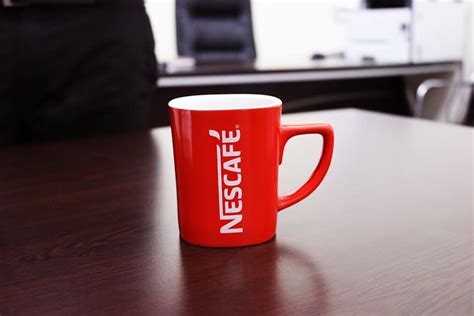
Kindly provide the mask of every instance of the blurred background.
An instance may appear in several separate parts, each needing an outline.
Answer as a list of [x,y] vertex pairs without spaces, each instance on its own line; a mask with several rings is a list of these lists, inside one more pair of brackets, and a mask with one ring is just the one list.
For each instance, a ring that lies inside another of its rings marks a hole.
[[156,44],[155,52],[160,66],[159,78],[153,104],[152,126],[168,125],[166,105],[169,100],[177,96],[208,93],[264,93],[274,95],[284,99],[284,112],[291,112],[352,107],[460,124],[473,125],[470,110],[472,106],[473,56],[473,24],[474,6],[471,0],[331,0],[148,0],[146,6],[154,33]]

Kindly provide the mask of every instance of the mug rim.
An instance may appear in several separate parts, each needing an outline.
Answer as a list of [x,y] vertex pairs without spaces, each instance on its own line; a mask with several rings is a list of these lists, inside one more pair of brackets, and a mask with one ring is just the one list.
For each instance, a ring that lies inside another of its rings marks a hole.
[[244,110],[261,109],[279,107],[282,105],[282,101],[278,98],[273,96],[261,94],[205,94],[203,95],[193,95],[175,98],[167,104],[171,108],[180,110],[201,111],[214,111],[237,110]]

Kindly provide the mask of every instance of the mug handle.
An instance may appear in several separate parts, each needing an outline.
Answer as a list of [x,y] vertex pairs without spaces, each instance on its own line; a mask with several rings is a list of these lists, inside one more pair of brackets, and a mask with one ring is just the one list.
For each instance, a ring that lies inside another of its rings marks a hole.
[[331,125],[324,123],[319,123],[315,124],[304,124],[282,125],[280,129],[280,142],[279,165],[282,161],[284,148],[288,140],[294,136],[308,134],[320,134],[323,138],[323,148],[320,160],[309,179],[299,188],[294,191],[282,196],[278,198],[277,206],[279,211],[280,211],[302,200],[310,194],[319,186],[326,174],[330,165],[332,157],[334,144],[334,133]]

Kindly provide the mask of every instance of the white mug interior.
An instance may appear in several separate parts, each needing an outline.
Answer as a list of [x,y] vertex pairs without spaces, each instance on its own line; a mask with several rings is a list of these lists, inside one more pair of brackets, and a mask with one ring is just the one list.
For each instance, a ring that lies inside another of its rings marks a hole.
[[174,99],[169,102],[169,107],[176,109],[187,110],[205,111],[228,110],[260,109],[263,108],[278,107],[282,105],[282,101],[275,97],[267,95],[253,94],[211,94],[207,95],[198,95],[181,97]]

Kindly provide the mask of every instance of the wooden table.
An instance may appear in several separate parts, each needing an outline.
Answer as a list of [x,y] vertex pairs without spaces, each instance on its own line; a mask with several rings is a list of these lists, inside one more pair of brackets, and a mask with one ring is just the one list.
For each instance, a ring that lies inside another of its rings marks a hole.
[[[170,130],[166,127],[146,133],[0,149],[0,315],[151,315],[197,314],[204,315],[295,314],[370,315],[473,315],[473,255],[472,154],[473,129],[354,110],[338,110],[284,116],[285,121],[328,121],[336,130],[336,145],[332,167],[321,187],[307,199],[280,214],[277,239],[255,247],[231,249],[212,249],[193,247],[179,240],[178,232]],[[311,170],[320,144],[316,137],[303,136],[288,143],[280,178],[281,190],[286,191],[300,184]]]

